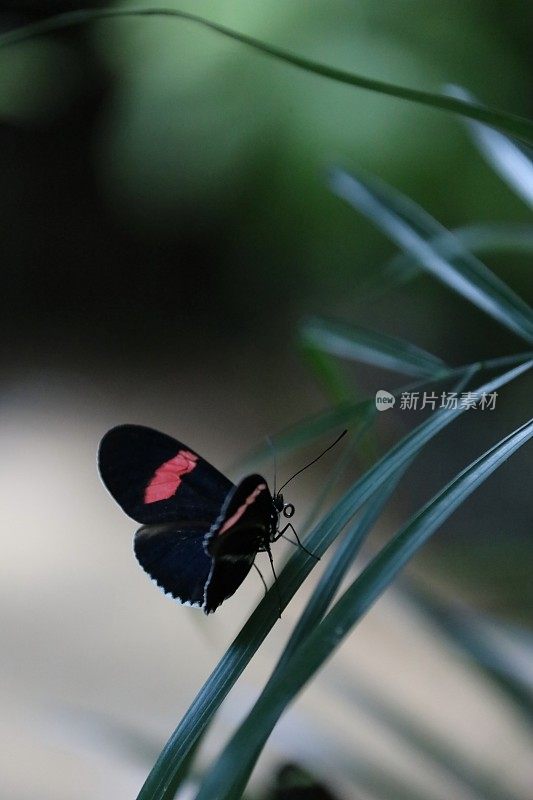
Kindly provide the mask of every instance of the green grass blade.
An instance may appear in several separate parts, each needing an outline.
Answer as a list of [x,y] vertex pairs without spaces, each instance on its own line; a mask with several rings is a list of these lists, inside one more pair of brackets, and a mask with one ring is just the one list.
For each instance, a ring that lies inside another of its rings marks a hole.
[[[533,209],[533,161],[528,153],[506,136],[487,125],[470,120],[467,124],[470,132],[478,148],[489,164],[509,186],[512,190],[524,200]],[[464,88],[457,86],[447,86],[445,92],[451,96],[469,102],[477,102],[475,97]]]
[[[283,455],[311,442],[327,433],[337,429],[346,427],[350,428],[375,409],[374,400],[369,398],[354,403],[350,402],[340,404],[319,413],[308,416],[271,437],[271,441],[277,455]],[[251,451],[233,467],[244,472],[254,468],[264,460],[272,457],[271,447],[267,444],[262,444]]]
[[350,403],[354,398],[354,394],[348,384],[348,382],[337,360],[331,357],[331,355],[309,341],[303,340],[300,344],[303,357],[314,374],[319,383],[323,386],[326,391],[331,403],[335,405],[341,405]]
[[[533,226],[525,224],[500,223],[474,224],[454,229],[450,232],[464,249],[474,254],[509,252],[528,255],[533,254]],[[410,254],[401,252],[395,255],[360,286],[361,296],[357,303],[367,304],[370,299],[383,296],[393,288],[405,284],[419,275],[424,271]],[[438,252],[446,256],[447,250],[448,232],[444,237],[438,236],[430,240],[430,244]]]
[[300,336],[304,344],[310,344],[323,351],[341,358],[358,361],[416,377],[433,377],[447,368],[443,361],[420,348],[404,340],[355,325],[347,325],[323,319],[312,319],[302,324]]
[[340,644],[353,627],[367,612],[406,564],[428,539],[469,496],[482,483],[516,451],[533,437],[533,420],[522,426],[490,449],[460,473],[416,514],[375,557],[346,591],[320,624],[308,637],[281,671],[277,671],[267,684],[256,704],[204,779],[196,800],[236,800],[240,797],[263,746],[286,707]]
[[417,612],[423,614],[453,646],[457,647],[467,654],[472,664],[487,678],[510,700],[529,726],[533,728],[533,695],[530,685],[517,673],[504,650],[497,647],[487,636],[483,629],[482,619],[469,608],[452,606],[410,583],[402,583],[403,593],[414,606]]
[[400,86],[369,78],[308,59],[233,30],[192,13],[166,8],[110,8],[97,8],[68,12],[44,19],[0,35],[0,46],[9,46],[51,32],[107,18],[130,17],[166,17],[192,22],[250,47],[272,58],[308,72],[336,82],[421,104],[440,110],[462,115],[496,127],[526,142],[533,143],[533,122],[525,118],[476,103],[458,99],[445,94],[432,93]]
[[[332,172],[330,182],[332,190],[351,205],[365,215],[425,269],[451,288],[528,342],[533,343],[533,310],[474,256],[463,248],[457,240],[421,208],[385,184],[373,178],[351,175],[337,168]],[[441,236],[447,247],[437,250],[433,247],[430,240],[436,236]]]
[[334,466],[330,470],[327,480],[323,482],[322,488],[316,496],[301,526],[302,530],[309,530],[318,520],[329,498],[350,465],[354,465],[357,460],[368,466],[376,460],[377,455],[367,462],[364,457],[368,448],[366,440],[369,435],[377,413],[374,409],[370,409],[366,415],[362,417],[355,435],[352,434]]
[[[284,650],[276,669],[280,669],[297,647],[320,620],[327,609],[347,571],[356,557],[364,540],[373,527],[405,471],[411,465],[407,464],[400,469],[399,473],[377,491],[375,496],[371,498],[364,513],[346,533],[343,541],[327,566],[295,628]],[[463,377],[455,388],[457,392],[461,391],[468,379]]]
[[382,725],[387,732],[395,734],[402,743],[407,744],[427,761],[431,762],[444,772],[456,779],[473,792],[482,800],[511,800],[511,793],[502,791],[495,785],[494,778],[483,773],[478,766],[470,762],[448,737],[444,737],[414,718],[408,711],[401,710],[382,698],[375,692],[361,685],[359,680],[354,678],[353,672],[344,671],[341,675],[337,669],[335,673],[335,682],[331,681],[335,692],[344,704],[348,701],[353,702],[356,709],[361,710]]
[[402,467],[397,475],[381,487],[369,501],[363,513],[346,533],[343,540],[336,550],[318,582],[287,643],[275,670],[283,669],[287,661],[320,621],[327,610],[348,570],[352,565],[360,550],[361,546],[379,518],[386,504],[395,490],[407,467]]
[[[175,774],[179,772],[190,751],[207,728],[214,714],[279,617],[277,594],[271,590],[261,601],[209,677],[162,751],[139,794],[139,800],[171,800],[168,791]],[[381,486],[388,481],[442,430],[463,413],[463,408],[456,409],[442,409],[432,415],[392,449],[357,481],[336,506],[314,528],[305,541],[306,548],[321,556],[348,522]],[[277,578],[283,608],[288,604],[316,564],[316,560],[298,548]],[[527,362],[477,387],[476,391],[489,393],[498,389],[521,375],[532,366],[533,362]]]
[[[345,403],[307,417],[290,426],[270,439],[278,454],[288,453],[340,427],[348,427],[355,424],[375,409],[374,397],[353,403]],[[399,397],[403,391],[414,391],[430,384],[460,377],[472,370],[479,371],[494,371],[521,364],[533,359],[533,350],[477,362],[447,369],[438,376],[407,384],[390,390],[394,396]],[[251,451],[237,463],[233,465],[232,470],[248,471],[255,468],[264,461],[272,457],[271,445],[263,444]]]
[[[353,376],[348,377],[343,365],[334,356],[321,350],[311,343],[301,343],[300,349],[306,362],[317,381],[321,384],[327,395],[330,405],[334,407],[345,407],[353,406],[362,400],[368,400],[364,393],[359,391]],[[366,435],[360,443],[359,454],[359,460],[362,465],[369,465],[374,461],[377,455],[377,441],[375,431],[368,430]],[[369,407],[368,413],[375,416],[376,410]]]

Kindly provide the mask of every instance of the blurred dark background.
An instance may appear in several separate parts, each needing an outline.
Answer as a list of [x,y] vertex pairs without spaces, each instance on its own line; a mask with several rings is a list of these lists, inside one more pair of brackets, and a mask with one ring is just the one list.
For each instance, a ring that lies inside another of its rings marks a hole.
[[[326,402],[294,351],[298,321],[307,313],[334,315],[409,338],[454,364],[520,350],[521,344],[492,321],[426,277],[373,303],[360,303],[361,285],[394,250],[382,235],[326,191],[323,171],[337,160],[374,172],[409,194],[449,227],[480,221],[528,221],[528,210],[484,163],[456,118],[389,98],[343,87],[284,66],[190,23],[163,19],[106,20],[56,33],[0,51],[0,167],[2,176],[3,328],[1,339],[8,385],[16,386],[22,374],[45,384],[56,374],[60,383],[96,386],[125,399],[149,385],[175,391],[176,427],[191,384],[201,381],[201,402],[215,425],[218,414],[212,398],[220,384],[232,390],[244,441],[253,442]],[[185,3],[175,4],[312,57],[385,80],[432,90],[450,82],[466,86],[486,102],[525,115],[531,112],[529,32],[533,11],[528,2],[415,2],[397,2]],[[4,29],[80,7],[82,3],[2,3]],[[492,256],[488,263],[525,298],[531,294],[530,266],[523,257]],[[362,369],[357,379],[370,392],[382,378]],[[515,523],[527,526],[519,508]]]
[[[400,101],[344,87],[288,68],[189,23],[164,19],[133,19],[101,22],[50,35],[2,51],[2,157],[6,327],[2,340],[11,359],[44,357],[60,362],[118,357],[136,363],[213,348],[251,336],[260,348],[282,351],[302,311],[338,310],[353,318],[359,282],[392,250],[386,241],[326,192],[322,171],[336,158],[376,172],[407,192],[449,227],[479,220],[528,220],[527,211],[481,162],[456,119]],[[200,3],[180,4],[261,37],[365,74],[423,88],[438,89],[445,81],[466,85],[486,102],[526,115],[530,109],[528,25],[533,12],[529,3],[403,3],[400,15],[397,3]],[[510,346],[498,327],[459,305],[472,330],[466,337],[461,315],[451,327],[447,315],[459,306],[452,297],[427,331],[427,308],[442,306],[442,294],[420,283],[410,311],[401,324],[422,328],[427,345],[461,359]],[[81,3],[10,3],[2,21],[7,28]],[[497,269],[517,290],[526,291],[529,273],[508,258]],[[394,330],[401,322],[390,319],[386,307],[357,313]]]
[[[361,301],[363,284],[395,250],[381,234],[327,191],[323,174],[330,164],[339,162],[372,172],[404,191],[450,229],[473,222],[528,222],[529,210],[484,162],[458,118],[394,99],[341,86],[285,66],[190,23],[153,18],[108,20],[51,34],[0,51],[0,152],[2,240],[2,321],[4,461],[8,529],[20,531],[10,545],[18,586],[48,586],[63,614],[65,592],[63,555],[68,550],[77,577],[91,594],[96,589],[84,572],[112,585],[115,566],[110,553],[79,544],[85,534],[107,542],[119,519],[106,505],[100,537],[97,510],[107,502],[93,472],[98,437],[112,424],[128,421],[152,425],[177,435],[224,467],[266,436],[329,403],[295,346],[298,322],[308,314],[334,316],[409,339],[453,364],[520,351],[525,346],[490,319],[425,276],[373,302]],[[525,116],[532,115],[530,39],[533,7],[527,0],[404,0],[316,2],[168,2],[164,5],[188,10],[311,58],[394,83],[438,92],[445,83],[461,84],[487,103]],[[524,621],[531,549],[530,456],[520,453],[457,515],[425,556],[426,574],[480,606],[508,619]],[[531,407],[531,385],[510,386],[496,416],[463,420],[455,429],[453,445],[443,436],[425,458],[418,482],[405,489],[395,514],[400,517],[477,454],[524,420]],[[84,4],[63,2],[0,3],[0,26],[5,30]],[[532,298],[531,265],[525,256],[502,254],[485,258],[488,265],[528,301]],[[398,385],[400,377],[361,368],[351,372],[360,393]],[[401,415],[390,416],[381,433],[383,446],[407,429]],[[128,559],[129,522],[123,519],[123,535],[112,556]],[[40,488],[27,501],[27,474],[39,476]],[[21,600],[22,625],[32,619],[34,603]]]

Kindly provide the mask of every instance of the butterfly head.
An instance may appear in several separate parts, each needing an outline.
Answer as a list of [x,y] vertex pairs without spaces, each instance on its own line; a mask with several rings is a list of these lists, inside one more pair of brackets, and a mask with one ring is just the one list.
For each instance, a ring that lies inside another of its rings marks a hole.
[[278,514],[282,514],[286,518],[291,518],[295,512],[295,508],[293,504],[289,503],[285,503],[283,496],[279,491],[273,499],[274,505],[276,510]]

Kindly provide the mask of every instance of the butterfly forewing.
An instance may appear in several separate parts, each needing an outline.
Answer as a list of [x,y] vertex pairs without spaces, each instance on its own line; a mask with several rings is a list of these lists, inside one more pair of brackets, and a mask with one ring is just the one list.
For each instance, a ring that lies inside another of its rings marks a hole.
[[171,437],[150,428],[134,425],[122,425],[112,429],[103,438],[99,448],[98,461],[101,476],[108,490],[127,514],[137,521],[146,524],[178,520],[195,522],[199,520],[207,522],[207,530],[217,516],[224,501],[233,487],[232,483],[211,465],[188,447]]
[[242,480],[228,496],[217,519],[206,537],[206,549],[214,558],[234,558],[243,555],[255,554],[268,539],[271,530],[277,519],[271,495],[265,479],[259,475],[250,475]]
[[251,475],[241,481],[228,496],[217,519],[205,539],[205,548],[213,560],[213,566],[206,586],[204,612],[209,613],[215,610],[222,602],[236,591],[252,567],[257,552],[268,544],[271,532],[275,529],[277,518],[269,489],[264,478],[258,475]]

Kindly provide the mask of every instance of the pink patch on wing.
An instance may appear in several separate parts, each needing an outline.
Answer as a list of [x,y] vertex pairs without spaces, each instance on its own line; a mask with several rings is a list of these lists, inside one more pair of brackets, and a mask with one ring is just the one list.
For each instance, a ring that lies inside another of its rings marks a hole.
[[160,466],[155,472],[146,487],[144,495],[144,504],[149,504],[170,498],[175,494],[181,482],[182,476],[192,471],[195,467],[198,460],[198,456],[188,451],[180,450],[178,454]]
[[230,518],[227,519],[219,531],[218,535],[222,534],[234,525],[242,516],[248,507],[255,501],[259,494],[267,488],[266,484],[262,483],[257,486],[255,490],[251,493],[245,501]]

